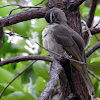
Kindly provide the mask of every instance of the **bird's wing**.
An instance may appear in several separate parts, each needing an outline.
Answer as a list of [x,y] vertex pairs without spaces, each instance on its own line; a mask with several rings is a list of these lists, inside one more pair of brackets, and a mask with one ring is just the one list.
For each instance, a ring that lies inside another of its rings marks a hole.
[[[57,43],[61,44],[66,51],[68,53],[73,56],[73,58],[77,59],[78,60],[82,61],[82,55],[83,49],[82,51],[82,46],[81,41],[83,40],[79,40],[83,38],[79,38],[81,37],[77,34],[79,33],[77,33],[70,28],[69,29],[61,25],[60,25],[58,26],[54,29],[53,35],[54,37],[57,42]],[[75,32],[75,34],[73,33],[71,32]]]
[[[63,48],[64,48],[66,52],[72,55],[74,59],[75,58],[76,60],[83,61],[84,61],[83,54],[84,56],[84,42],[82,38],[77,34],[79,33],[77,33],[70,28],[69,27],[69,30],[67,26],[66,28],[60,25],[59,24],[58,28],[55,28],[53,34],[54,37],[57,42],[57,43],[61,44]],[[71,62],[71,63],[81,74],[85,82],[90,95],[92,95],[94,93],[94,89],[91,81],[88,74],[86,67],[83,65],[78,64],[80,63],[75,62]]]

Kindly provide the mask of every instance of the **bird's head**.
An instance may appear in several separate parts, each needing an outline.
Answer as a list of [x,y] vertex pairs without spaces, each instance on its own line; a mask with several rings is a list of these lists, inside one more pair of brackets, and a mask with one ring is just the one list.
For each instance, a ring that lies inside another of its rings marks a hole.
[[55,7],[51,9],[46,12],[45,17],[46,21],[51,24],[54,23],[65,23],[66,22],[67,24],[67,20],[65,14],[61,9],[57,8],[55,8]]

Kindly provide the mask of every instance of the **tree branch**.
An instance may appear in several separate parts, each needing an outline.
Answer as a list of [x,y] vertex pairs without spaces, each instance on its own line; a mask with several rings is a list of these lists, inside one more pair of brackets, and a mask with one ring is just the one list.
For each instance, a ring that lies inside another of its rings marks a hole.
[[55,90],[55,86],[59,85],[58,84],[59,79],[59,75],[62,71],[63,69],[61,65],[58,63],[60,62],[54,61],[52,67],[54,68],[50,73],[50,81],[46,84],[46,88],[45,89],[41,94],[39,100],[48,100],[50,93],[51,95],[54,88]]
[[[69,7],[70,10],[74,10],[82,4],[85,0],[75,0],[73,3],[73,0],[72,1],[72,3]],[[70,1],[71,3],[71,0]]]
[[[98,1],[99,0],[92,0],[91,8],[90,9],[89,14],[87,18],[87,24],[89,28],[93,25],[92,24],[94,17],[95,12]],[[85,43],[87,43],[88,39],[88,36],[86,32],[85,31],[84,35],[85,33],[84,38]]]
[[[87,65],[96,67],[100,67],[100,66],[96,65],[88,64],[84,62],[79,61],[71,58],[73,57],[71,56],[69,56],[65,54],[64,57],[65,55],[64,59],[68,60],[79,63],[79,64],[83,65]],[[52,51],[46,48],[39,44],[40,43],[34,42],[44,49],[49,52],[58,56],[59,58],[62,58],[62,55]],[[61,60],[62,59],[60,59],[60,60]]]
[[45,14],[48,9],[46,7],[42,7],[44,8],[35,9],[27,11],[23,11],[19,13],[13,14],[15,15],[10,15],[6,17],[1,18],[2,23],[3,21],[4,26],[8,26],[21,22],[29,20],[36,18],[43,18]]
[[[94,35],[100,33],[100,27],[95,28],[91,27],[93,28],[89,28],[89,31],[90,30],[92,35]],[[84,34],[88,34],[87,33],[88,30],[86,30],[82,33]]]
[[83,22],[85,26],[85,27],[88,31],[89,37],[89,41],[86,47],[85,46],[85,50],[91,45],[92,37],[91,32],[86,23],[84,20],[81,20],[81,22]]
[[54,59],[48,56],[44,56],[34,55],[30,55],[28,56],[18,56],[10,58],[11,59],[4,60],[0,62],[0,66],[5,65],[11,63],[24,61],[31,60],[42,60],[52,62],[53,60]]
[[[2,20],[0,18],[0,49],[1,47],[3,34],[3,25],[4,27]],[[0,62],[1,60],[1,52],[0,53]],[[1,51],[1,48],[0,50]]]
[[7,32],[3,31],[3,33],[8,35],[11,36],[17,36],[25,38],[30,38],[28,36],[20,35],[16,33],[16,34],[10,31],[11,32]]
[[96,43],[89,51],[85,54],[87,58],[95,51],[100,48],[100,41]]
[[64,98],[62,94],[61,93],[58,99],[59,100],[64,100]]
[[51,94],[50,96],[49,94],[49,100],[52,100],[53,96],[57,94],[60,94],[60,87],[58,85],[58,88],[54,89]]
[[[0,66],[5,65],[11,63],[19,62],[23,61],[32,60],[42,60],[52,62],[55,60],[51,57],[47,56],[34,55],[30,55],[28,56],[18,56],[7,59],[0,62]],[[73,61],[79,63],[83,65],[87,65],[96,67],[100,67],[100,66],[96,65],[89,64],[82,62],[81,62],[77,60],[75,60],[71,58],[65,56],[64,59],[69,59],[67,60]],[[54,54],[55,54],[55,53],[54,52]]]
[[92,70],[87,69],[90,74],[99,81],[100,81],[100,79],[93,73],[95,72],[90,71]]
[[97,4],[98,4],[98,0],[92,0],[92,2],[89,14],[87,20],[87,24],[90,29],[91,26],[93,21],[96,8]]
[[91,34],[94,35],[100,33],[100,27],[96,28],[91,29]]
[[3,27],[4,25],[0,17],[0,48],[1,46],[2,39],[3,33]]

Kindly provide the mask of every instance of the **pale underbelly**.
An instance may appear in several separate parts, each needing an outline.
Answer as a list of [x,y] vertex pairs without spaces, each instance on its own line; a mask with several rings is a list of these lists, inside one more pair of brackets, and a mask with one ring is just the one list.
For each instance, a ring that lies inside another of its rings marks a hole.
[[[65,51],[62,47],[62,45],[58,44],[54,38],[53,38],[51,34],[47,34],[43,39],[43,46],[49,50],[54,52],[55,53],[62,55]],[[59,57],[55,54],[49,52],[50,56],[55,57],[53,58],[57,58]]]

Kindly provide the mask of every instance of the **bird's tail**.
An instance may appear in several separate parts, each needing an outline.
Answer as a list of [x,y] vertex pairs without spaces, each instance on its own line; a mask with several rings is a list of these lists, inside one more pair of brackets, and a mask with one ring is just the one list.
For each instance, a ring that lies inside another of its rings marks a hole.
[[73,66],[80,72],[84,80],[88,90],[90,97],[91,95],[91,100],[92,100],[93,96],[94,98],[95,91],[91,80],[88,73],[86,66],[82,65],[78,64],[80,63],[72,62]]
[[81,73],[84,80],[86,84],[87,88],[89,92],[89,94],[91,97],[91,99],[94,97],[95,91],[91,80],[88,73],[86,66],[82,65],[81,64],[82,69],[82,73]]

